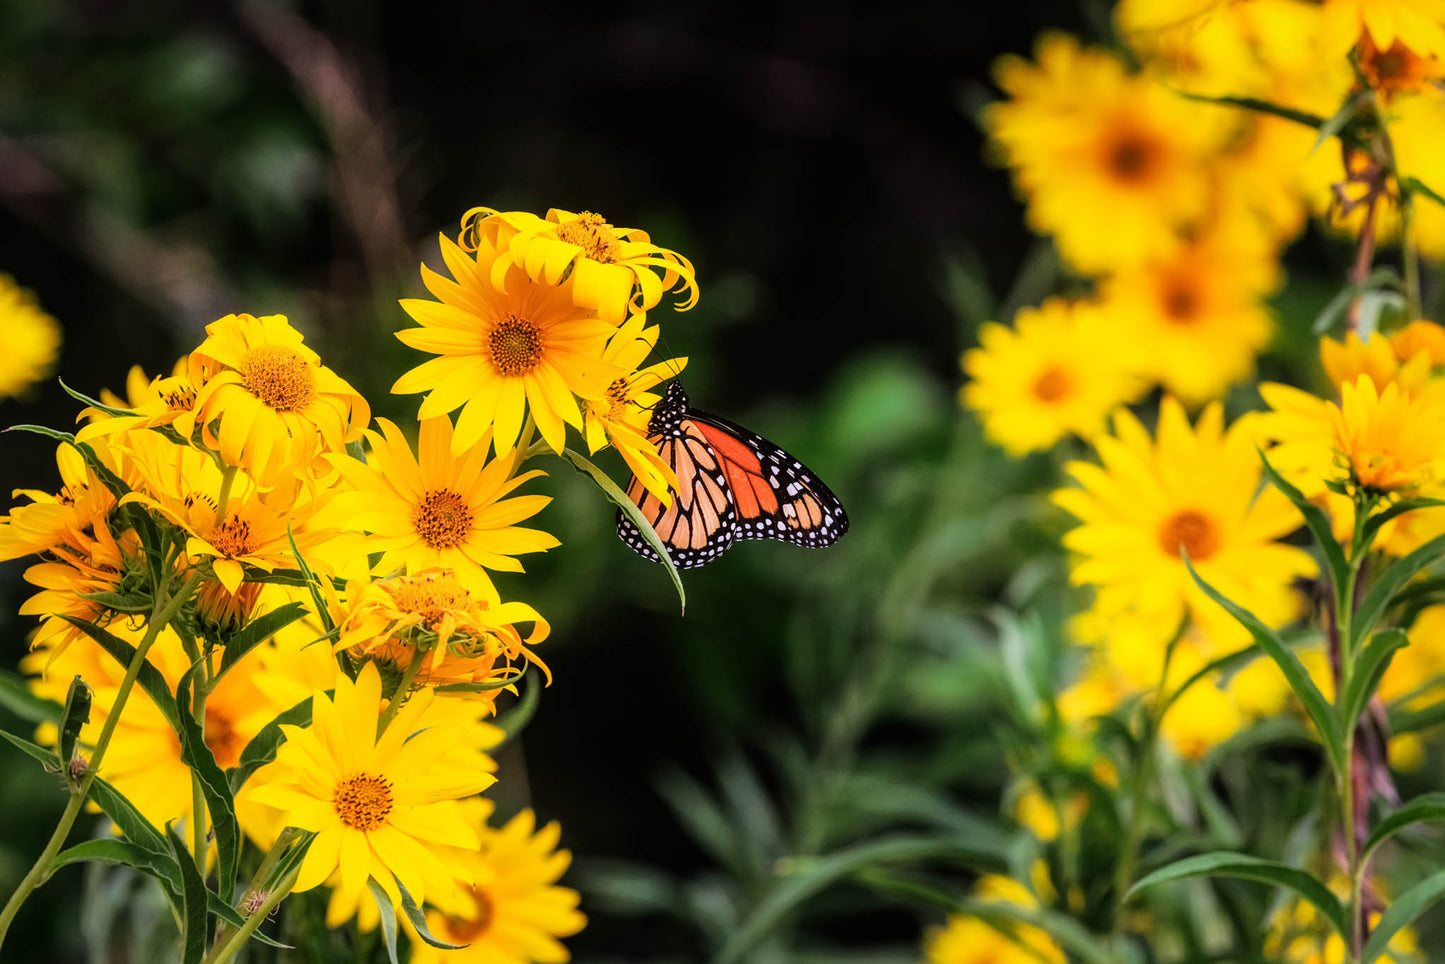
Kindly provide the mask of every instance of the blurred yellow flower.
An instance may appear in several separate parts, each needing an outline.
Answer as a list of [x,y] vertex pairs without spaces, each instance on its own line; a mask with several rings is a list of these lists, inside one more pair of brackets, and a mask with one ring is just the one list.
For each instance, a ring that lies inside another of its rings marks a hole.
[[1177,230],[1204,212],[1208,195],[1207,152],[1216,146],[1219,124],[1205,107],[1185,100],[1148,77],[1128,74],[1120,60],[1103,50],[1081,48],[1074,38],[1053,34],[1039,39],[1036,66],[1016,57],[1004,57],[995,66],[996,81],[1011,99],[988,106],[983,124],[1000,149],[1027,201],[1027,219],[1034,230],[1054,236],[1065,262],[1084,274],[1099,274],[1168,254],[1178,245]]
[[1386,491],[1409,489],[1445,478],[1445,407],[1408,396],[1392,381],[1380,392],[1368,375],[1362,375],[1353,383],[1344,383],[1340,405],[1328,407],[1337,452],[1342,456],[1351,483],[1367,489]]
[[402,299],[401,306],[421,327],[399,331],[395,335],[410,347],[439,356],[412,368],[392,385],[393,394],[429,392],[418,413],[423,421],[462,408],[453,442],[454,454],[470,448],[490,429],[498,457],[515,446],[528,410],[547,445],[560,454],[565,444],[565,425],[584,426],[575,395],[588,400],[604,398],[608,384],[627,373],[601,358],[614,326],[574,300],[575,277],[552,284],[535,281],[490,238],[477,237],[474,257],[442,235],[439,244],[452,281],[422,265],[423,282],[438,300]]
[[458,887],[454,900],[436,902],[437,909],[427,911],[428,929],[445,942],[468,945],[458,951],[441,951],[413,938],[411,964],[529,964],[533,962],[565,962],[571,957],[558,939],[580,932],[587,919],[577,908],[579,896],[576,891],[556,884],[571,862],[571,853],[557,849],[561,827],[554,821],[537,830],[533,811],[525,808],[500,828],[487,825],[494,809],[491,801],[479,798],[464,802],[464,820],[481,835],[481,851],[456,854],[458,868],[467,870],[471,887]]
[[1380,92],[1387,101],[1397,95],[1419,93],[1428,82],[1442,75],[1442,62],[1435,56],[1420,56],[1398,39],[1386,49],[1378,48],[1368,33],[1362,37],[1359,48],[1358,63],[1361,76],[1369,86]]
[[495,285],[502,289],[507,268],[517,264],[533,281],[554,286],[571,279],[573,296],[578,307],[596,309],[598,316],[617,326],[633,311],[646,311],[657,305],[668,289],[688,296],[676,309],[684,312],[695,305],[699,294],[691,261],[676,252],[651,243],[648,233],[639,229],[614,227],[599,214],[550,209],[544,219],[527,212],[503,212],[481,206],[464,213],[460,241],[467,251],[477,251],[484,240],[499,253],[491,268]]
[[1219,640],[1239,638],[1243,631],[1195,585],[1179,554],[1185,549],[1200,578],[1271,625],[1280,625],[1298,616],[1301,602],[1292,584],[1296,578],[1315,575],[1315,562],[1305,550],[1276,541],[1302,525],[1298,513],[1282,494],[1268,486],[1261,489],[1261,465],[1251,433],[1238,423],[1225,431],[1221,405],[1208,405],[1192,429],[1179,402],[1166,395],[1161,404],[1156,440],[1127,409],[1114,414],[1114,435],[1095,440],[1102,465],[1073,461],[1065,469],[1079,486],[1055,491],[1053,500],[1080,520],[1081,525],[1067,533],[1063,542],[1074,554],[1071,581],[1096,587],[1094,610],[1104,622],[1129,614],[1150,621],[1168,637],[1186,614]]
[[[925,958],[928,964],[1039,964],[1064,964],[1067,956],[1057,942],[1040,928],[1026,924],[1010,924],[1007,933],[976,917],[954,915],[943,928],[934,930],[925,937]],[[987,874],[978,881],[974,896],[980,900],[1027,909],[1037,909],[1038,902],[1027,888],[1010,878]]]
[[1322,58],[1341,57],[1358,42],[1369,41],[1378,49],[1389,50],[1397,41],[1418,55],[1445,57],[1445,0],[1324,0],[1323,12]]
[[1120,360],[1126,349],[1114,327],[1104,322],[1093,304],[1052,298],[1036,309],[1024,308],[1016,316],[1014,329],[992,322],[979,327],[980,347],[964,353],[962,364],[971,381],[960,391],[961,402],[979,414],[988,437],[1017,457],[1050,446],[1071,432],[1089,439],[1103,430],[1107,414],[1120,404],[1133,400],[1145,386],[1128,372]]
[[61,344],[61,329],[58,323],[41,309],[32,294],[18,286],[9,275],[0,274],[0,399],[16,396],[36,382],[47,377],[55,368]]

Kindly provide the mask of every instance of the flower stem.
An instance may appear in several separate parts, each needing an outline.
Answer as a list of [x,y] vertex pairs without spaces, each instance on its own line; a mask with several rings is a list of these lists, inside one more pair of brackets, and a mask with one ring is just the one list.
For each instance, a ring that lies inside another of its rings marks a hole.
[[299,863],[268,895],[264,902],[247,918],[243,926],[223,944],[218,941],[201,964],[225,964],[242,948],[261,922],[265,920],[295,884],[301,870]]
[[[157,594],[150,621],[133,657],[98,738],[84,777],[71,790],[71,798],[44,850],[0,911],[0,948],[16,914],[29,895],[50,877],[53,863],[81,810],[97,774],[126,702],[144,664],[147,653],[161,632],[189,598],[200,578],[200,574],[192,572],[174,595],[167,597],[164,583]],[[62,767],[69,761],[61,761]]]
[[[203,881],[207,874],[207,856],[208,852],[207,831],[207,808],[199,774],[196,770],[191,769],[192,795],[192,837],[194,858]],[[203,656],[207,666],[203,672],[204,679],[197,678],[193,699],[193,715],[204,739],[206,720],[206,706],[210,689],[210,655],[209,650]]]
[[388,700],[388,706],[379,719],[377,729],[378,738],[382,734],[403,705],[427,655],[420,652],[413,652],[411,661],[406,668],[394,692]]
[[[302,835],[303,831],[293,827],[287,827],[281,833],[263,859],[242,894],[242,900],[264,889],[271,872],[284,854]],[[213,943],[213,948],[222,945],[230,925],[222,919],[218,924]]]

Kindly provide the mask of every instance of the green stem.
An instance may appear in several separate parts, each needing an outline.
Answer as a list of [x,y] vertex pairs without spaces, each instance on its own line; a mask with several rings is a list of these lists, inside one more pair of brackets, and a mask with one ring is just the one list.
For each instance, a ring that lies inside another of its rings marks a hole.
[[[193,855],[202,879],[206,879],[208,846],[207,835],[207,820],[208,812],[198,771],[191,769],[192,797],[192,831]],[[209,651],[204,655],[207,667],[203,672],[204,680],[198,679],[193,698],[193,715],[204,739],[206,720],[206,706],[210,689],[210,656]]]
[[413,652],[411,661],[406,668],[400,681],[389,699],[387,707],[379,719],[377,729],[377,738],[381,736],[406,700],[408,694],[423,664],[429,654],[421,652]]
[[[293,827],[287,827],[281,833],[256,870],[242,895],[242,900],[263,890],[272,871],[281,858],[302,835],[303,831]],[[212,947],[222,945],[230,925],[222,919],[218,924]]]
[[[200,578],[200,574],[192,572],[174,596],[166,597],[164,584],[158,590],[151,618],[104,723],[83,778],[71,791],[71,798],[44,850],[0,911],[0,948],[16,914],[29,895],[46,881],[52,871],[51,864],[61,848],[81,810],[96,777],[127,700],[145,661],[147,653],[161,631],[171,620],[189,598]],[[62,766],[68,765],[68,761],[61,761]]]
[[1415,320],[1423,317],[1423,307],[1418,253],[1415,249],[1412,241],[1414,234],[1413,227],[1414,199],[1412,194],[1402,190],[1400,198],[1401,240],[1401,254],[1403,267],[1405,294],[1408,320]]
[[301,870],[299,863],[268,895],[264,902],[247,918],[243,926],[223,944],[218,941],[213,947],[212,951],[204,958],[202,964],[225,964],[242,948],[261,922],[268,918],[271,912],[290,891],[297,879]]

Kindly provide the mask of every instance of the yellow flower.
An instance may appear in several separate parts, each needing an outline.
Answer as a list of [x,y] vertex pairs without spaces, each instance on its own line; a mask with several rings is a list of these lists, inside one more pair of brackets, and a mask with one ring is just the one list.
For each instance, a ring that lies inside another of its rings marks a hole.
[[567,949],[556,939],[576,934],[586,925],[586,917],[576,909],[580,898],[576,891],[555,885],[570,863],[570,852],[556,849],[561,829],[555,821],[537,831],[533,811],[523,810],[498,829],[487,825],[493,809],[490,801],[478,799],[464,803],[466,820],[481,836],[481,851],[457,855],[458,866],[468,871],[471,888],[458,888],[455,900],[437,902],[437,909],[428,911],[428,928],[438,939],[468,946],[458,951],[439,951],[414,938],[411,964],[529,964],[533,962],[564,962],[570,959]]
[[1330,405],[1328,410],[1335,435],[1336,450],[1344,459],[1352,483],[1364,488],[1385,491],[1413,488],[1445,478],[1445,408],[1408,396],[1392,381],[1380,393],[1368,375],[1362,375],[1353,383],[1343,384],[1340,406]]
[[1323,8],[1323,57],[1343,56],[1358,41],[1368,40],[1378,49],[1389,50],[1397,41],[1418,55],[1445,57],[1445,0],[1325,0]]
[[423,282],[438,300],[402,299],[401,306],[422,327],[396,332],[398,338],[413,348],[440,356],[418,365],[394,382],[392,393],[430,392],[420,407],[419,418],[426,420],[462,408],[452,446],[455,453],[472,447],[491,427],[496,454],[501,457],[515,446],[528,410],[543,438],[556,453],[564,448],[566,423],[580,429],[583,423],[575,395],[588,400],[602,399],[610,382],[625,373],[601,359],[603,348],[616,327],[596,316],[595,309],[577,306],[573,295],[575,277],[551,285],[534,281],[488,237],[477,237],[474,258],[443,235],[439,245],[453,281],[422,265]]
[[442,846],[473,848],[479,843],[475,829],[462,820],[454,801],[485,789],[496,780],[481,768],[460,767],[445,759],[464,726],[417,727],[431,700],[431,692],[423,689],[410,698],[383,733],[378,734],[378,719],[382,704],[380,676],[374,664],[366,664],[354,684],[343,677],[337,680],[334,699],[321,692],[314,693],[312,724],[306,728],[284,725],[285,738],[275,762],[252,776],[257,784],[248,799],[281,810],[286,824],[317,833],[302,865],[295,889],[302,892],[319,885],[339,869],[341,898],[353,902],[374,878],[394,901],[400,900],[393,874],[419,903],[428,897],[443,899],[451,894],[454,874],[441,857]]
[[[1346,958],[1346,947],[1343,939],[1320,914],[1313,904],[1301,899],[1294,899],[1281,906],[1270,915],[1262,948],[1268,960],[1277,964],[1343,964]],[[1404,926],[1391,937],[1385,957],[1398,961],[1415,960],[1420,950],[1415,930]],[[1369,900],[1380,906],[1389,904],[1378,879],[1370,878],[1365,881],[1364,888]],[[1329,881],[1330,889],[1342,900],[1348,899],[1349,885],[1343,878],[1336,876]],[[1377,926],[1381,915],[1379,911],[1370,911],[1368,924],[1372,930]]]
[[386,419],[377,419],[382,433],[368,431],[372,466],[346,456],[333,456],[333,463],[355,491],[333,496],[325,516],[340,526],[370,533],[362,541],[364,551],[384,553],[374,571],[385,573],[401,569],[413,574],[438,567],[453,570],[465,586],[489,602],[500,602],[486,570],[520,572],[523,566],[513,557],[524,553],[544,551],[560,544],[552,535],[515,524],[534,515],[552,500],[539,494],[503,498],[522,483],[546,473],[536,470],[514,475],[515,454],[486,461],[490,439],[488,432],[457,452],[450,419],[443,415],[422,420],[416,457],[398,427]]
[[585,403],[585,434],[591,454],[612,443],[636,478],[666,506],[671,506],[672,493],[678,486],[676,475],[668,462],[662,458],[656,446],[648,441],[646,431],[652,408],[661,398],[652,388],[682,372],[688,362],[686,357],[668,359],[645,368],[638,369],[655,345],[659,330],[657,326],[645,327],[645,316],[638,314],[630,317],[610,340],[603,356],[605,360],[630,373],[620,376],[609,385],[605,397]]
[[[956,915],[949,918],[946,926],[929,934],[925,941],[926,964],[1037,964],[1042,961],[1051,964],[1064,964],[1066,957],[1061,947],[1042,929],[1026,924],[1012,924],[1008,934],[978,918]],[[1038,902],[1024,886],[1009,878],[996,875],[985,875],[976,886],[976,897],[982,900],[1030,909],[1037,908]]]
[[[515,601],[492,606],[486,600],[474,598],[451,570],[438,569],[371,582],[352,581],[347,587],[346,615],[339,624],[340,635],[335,645],[404,671],[418,657],[427,661],[415,677],[416,685],[483,684],[515,678],[512,660],[524,658],[548,672],[527,646],[544,641],[551,627],[532,607]],[[492,687],[471,695],[490,704],[500,690]],[[525,638],[515,625],[522,621],[534,626]]]
[[1177,96],[1149,78],[1127,74],[1120,60],[1101,50],[1081,49],[1073,38],[1052,34],[1039,40],[1036,67],[1012,56],[1001,59],[994,70],[999,85],[1012,99],[991,105],[983,117],[986,128],[1015,172],[1016,183],[1028,200],[1027,215],[1031,228],[1053,235],[1066,262],[1086,275],[1102,273],[1171,252],[1178,243],[1176,230],[1204,212],[1209,184],[1203,157],[1215,145],[1217,122],[1200,107]]
[[0,399],[16,396],[36,382],[48,376],[55,368],[61,342],[61,330],[54,318],[44,312],[30,293],[18,287],[10,276],[0,273]]
[[498,288],[504,287],[503,277],[510,265],[520,266],[533,281],[553,285],[572,279],[572,293],[578,307],[595,309],[600,318],[619,326],[630,312],[651,310],[667,290],[688,294],[676,310],[685,311],[697,304],[698,292],[692,263],[678,253],[652,244],[646,231],[612,226],[600,214],[549,209],[544,220],[526,212],[502,212],[479,206],[463,215],[461,240],[468,250],[477,251],[485,238],[499,254],[491,269]]
[[189,380],[197,389],[193,412],[207,446],[219,452],[228,465],[245,467],[264,487],[289,470],[302,477],[319,451],[342,451],[347,443],[359,439],[370,418],[369,404],[346,382],[321,363],[316,353],[302,344],[302,337],[281,314],[259,318],[245,314],[225,316],[207,326],[208,338],[190,355]]
[[1156,439],[1125,409],[1114,414],[1114,435],[1095,440],[1102,466],[1075,460],[1065,467],[1079,487],[1057,490],[1052,499],[1082,522],[1064,537],[1064,544],[1076,555],[1071,567],[1071,581],[1096,587],[1094,610],[1104,622],[1131,615],[1150,621],[1167,639],[1186,613],[1213,638],[1238,640],[1243,632],[1225,612],[1204,595],[1186,569],[1180,553],[1184,549],[1201,578],[1270,625],[1281,625],[1298,615],[1301,603],[1291,585],[1296,578],[1316,574],[1315,562],[1305,550],[1276,541],[1302,525],[1298,513],[1283,495],[1269,485],[1261,489],[1261,464],[1250,429],[1238,423],[1225,431],[1221,405],[1209,404],[1192,430],[1178,401],[1166,396],[1161,405]]
[[1367,32],[1360,41],[1358,62],[1360,73],[1368,85],[1381,93],[1387,102],[1396,95],[1419,93],[1429,81],[1442,76],[1442,62],[1436,57],[1418,55],[1398,38],[1385,50],[1378,47]]
[[1122,341],[1132,347],[1132,362],[1142,376],[1162,382],[1167,391],[1193,406],[1222,395],[1230,385],[1251,374],[1255,356],[1269,342],[1274,325],[1262,298],[1275,281],[1261,265],[1273,264],[1273,258],[1262,257],[1258,246],[1231,233],[1223,236],[1212,233],[1176,250],[1174,254],[1118,273],[1103,282],[1099,310],[1104,323],[1116,328]]
[[1024,309],[1017,313],[1014,330],[992,322],[979,328],[981,346],[963,355],[963,368],[972,380],[961,391],[962,403],[980,414],[987,435],[1016,457],[1049,446],[1071,432],[1088,438],[1102,431],[1108,412],[1137,396],[1144,385],[1118,361],[1124,348],[1112,327],[1102,322],[1094,305],[1053,298],[1037,309]]
[[[195,407],[197,392],[185,373],[166,377],[158,377],[148,383],[132,401],[133,415],[115,416],[97,409],[87,408],[81,414],[91,420],[77,432],[77,441],[86,442],[93,438],[127,431],[159,428],[170,425],[182,438],[191,439],[195,428]],[[132,369],[132,374],[140,371],[137,367]]]

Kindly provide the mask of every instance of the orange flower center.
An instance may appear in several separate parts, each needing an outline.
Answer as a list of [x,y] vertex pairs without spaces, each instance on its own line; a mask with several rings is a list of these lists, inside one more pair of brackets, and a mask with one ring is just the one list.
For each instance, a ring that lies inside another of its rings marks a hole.
[[473,519],[472,512],[461,495],[448,489],[429,491],[415,508],[412,518],[414,529],[423,542],[431,548],[438,549],[452,548],[462,542],[471,531]]
[[264,404],[277,411],[286,412],[302,409],[311,402],[315,394],[315,376],[312,368],[301,353],[292,347],[280,345],[262,345],[248,351],[239,368],[246,388]]
[[1208,517],[1196,510],[1183,510],[1170,517],[1161,528],[1159,534],[1159,544],[1164,553],[1172,558],[1178,557],[1181,546],[1186,550],[1191,561],[1198,562],[1214,554],[1219,546],[1219,532]]
[[601,215],[584,211],[575,219],[559,226],[557,236],[559,240],[579,246],[587,259],[603,263],[615,263],[620,253],[620,242],[613,233],[610,226]]
[[1197,294],[1191,287],[1185,284],[1173,283],[1165,291],[1162,299],[1164,314],[1169,321],[1179,325],[1189,326],[1198,320],[1200,304]]
[[1045,403],[1054,403],[1067,396],[1072,390],[1073,382],[1068,372],[1058,366],[1053,366],[1042,372],[1033,383],[1032,390],[1034,396],[1039,400]]
[[219,526],[211,533],[209,540],[212,546],[227,558],[236,558],[253,552],[252,535],[249,523],[238,516],[233,516]]
[[513,316],[509,316],[496,325],[488,335],[488,345],[494,365],[501,374],[507,376],[525,375],[534,369],[542,356],[540,333],[538,327],[531,321]]
[[493,903],[483,890],[473,888],[472,895],[476,902],[477,910],[473,915],[467,918],[450,917],[446,919],[447,928],[453,940],[458,943],[473,943],[490,928],[495,916]]
[[383,824],[393,808],[392,783],[383,777],[378,777],[363,773],[341,781],[337,786],[333,800],[335,811],[344,825],[364,832],[375,830]]
[[387,587],[399,611],[420,615],[427,628],[435,628],[447,611],[464,610],[468,606],[470,593],[456,578],[452,570],[446,569],[396,579]]
[[235,767],[239,763],[241,754],[247,742],[237,731],[230,716],[216,711],[208,704],[205,715],[205,743],[215,757],[217,765],[224,769]]
[[1135,184],[1148,180],[1157,166],[1159,150],[1157,144],[1138,133],[1125,131],[1121,133],[1106,150],[1106,166],[1118,181]]

